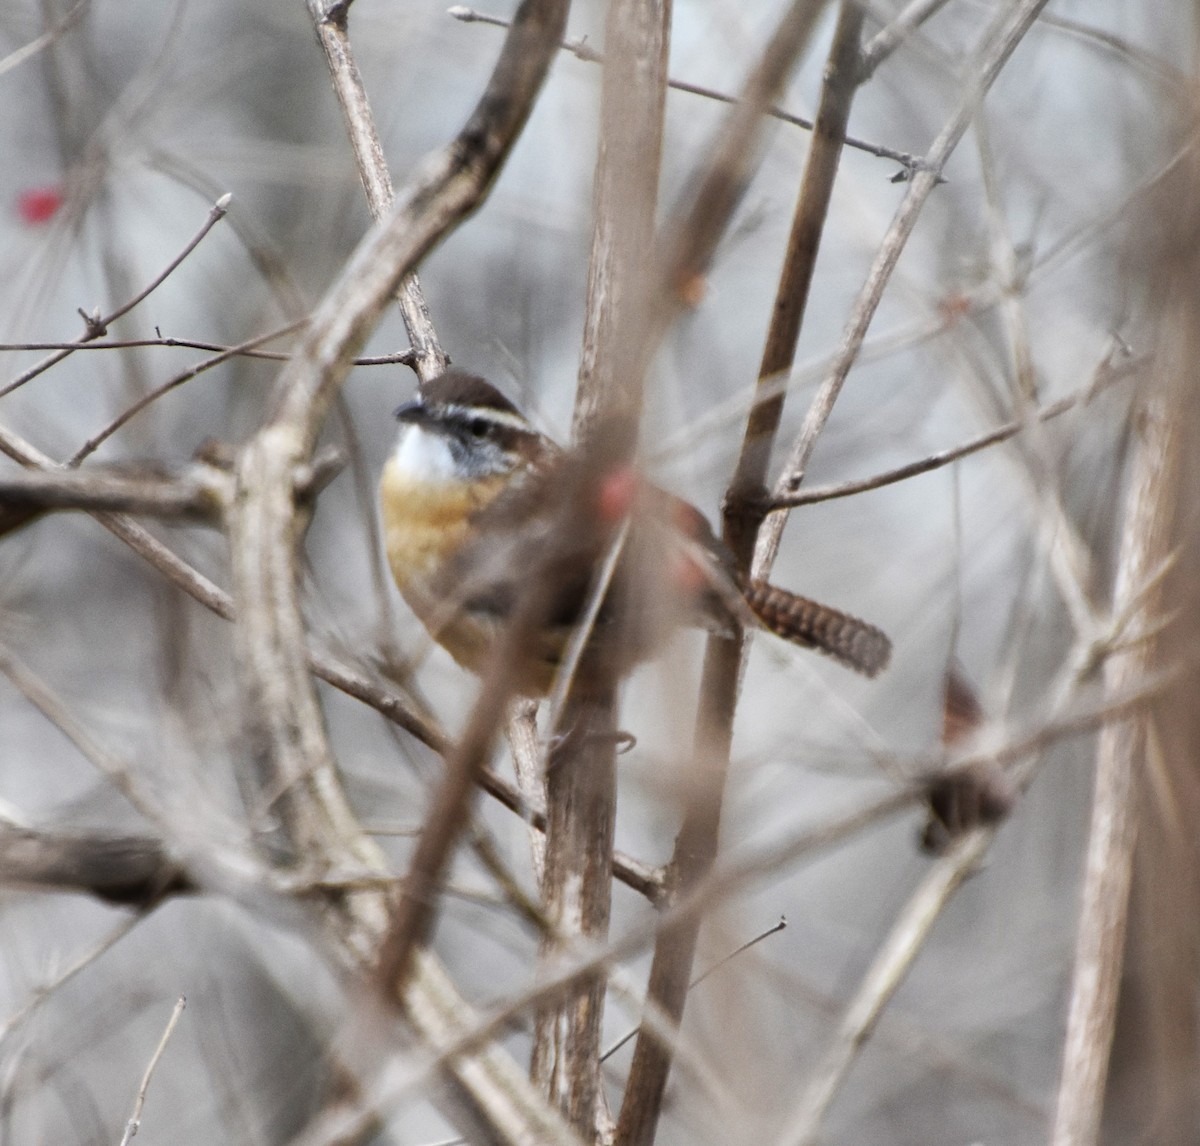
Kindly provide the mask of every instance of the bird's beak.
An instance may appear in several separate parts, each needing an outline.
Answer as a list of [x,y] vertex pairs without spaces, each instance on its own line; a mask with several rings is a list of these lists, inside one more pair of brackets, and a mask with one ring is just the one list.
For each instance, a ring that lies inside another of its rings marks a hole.
[[425,421],[427,417],[427,410],[421,398],[418,396],[402,404],[395,409],[394,414],[395,418],[402,423],[415,424]]

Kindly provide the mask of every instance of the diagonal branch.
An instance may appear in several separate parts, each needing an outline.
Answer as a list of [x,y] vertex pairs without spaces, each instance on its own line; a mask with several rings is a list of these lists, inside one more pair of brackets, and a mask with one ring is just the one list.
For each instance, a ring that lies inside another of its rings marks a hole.
[[214,203],[201,227],[185,246],[153,280],[132,298],[107,315],[101,316],[97,310],[92,315],[80,311],[85,323],[85,331],[75,345],[56,351],[0,388],[0,397],[4,397],[67,358],[78,348],[105,335],[109,326],[139,305],[168,278],[199,245],[216,224],[225,217],[232,196],[227,192]]
[[399,282],[448,230],[479,205],[524,123],[553,53],[543,43],[561,34],[566,6],[546,0],[527,0],[477,109],[455,142],[429,157],[385,220],[366,237],[322,303],[281,380],[282,397],[276,417],[245,447],[238,469],[238,494],[230,520],[240,670],[248,692],[255,742],[264,762],[264,791],[280,793],[292,847],[309,842],[320,852],[340,836],[348,841],[359,835],[335,778],[318,702],[306,669],[298,591],[297,548],[303,531],[290,492],[290,472],[307,461],[324,417],[355,355]]
[[[351,47],[347,27],[349,4],[342,0],[308,0],[308,7],[331,74],[335,94],[342,109],[372,218],[377,221],[386,215],[394,203],[394,190],[365,90]],[[422,384],[444,371],[449,361],[437,338],[416,272],[404,276],[398,289],[398,301],[414,357],[414,367]]]
[[[381,854],[361,832],[338,781],[317,695],[308,674],[299,591],[298,550],[305,524],[290,494],[293,472],[308,461],[321,425],[354,357],[402,280],[445,234],[481,204],[530,112],[565,24],[567,5],[563,0],[524,0],[477,110],[454,141],[422,162],[413,181],[365,239],[323,301],[280,382],[281,399],[275,416],[243,449],[237,469],[237,492],[229,522],[237,628],[237,667],[246,692],[251,747],[257,757],[261,789],[276,800],[283,831],[282,846],[315,864],[351,860],[376,870],[387,870]],[[496,1141],[570,1142],[572,1135],[532,1091],[507,1055],[488,1047],[452,1063],[450,1069],[472,1112]],[[412,1025],[435,1046],[443,1044],[461,1024],[462,1004],[435,960],[416,950],[409,960],[411,974],[401,1002]],[[330,901],[327,919],[339,943],[370,959],[389,928],[378,893],[358,892]]]

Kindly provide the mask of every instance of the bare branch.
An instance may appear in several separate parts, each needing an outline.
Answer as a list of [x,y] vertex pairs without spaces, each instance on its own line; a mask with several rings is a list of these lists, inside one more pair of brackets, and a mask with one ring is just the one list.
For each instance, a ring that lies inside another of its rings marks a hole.
[[[195,249],[211,230],[226,214],[231,195],[227,193],[218,199],[211,209],[203,225],[183,249],[152,282],[130,300],[106,316],[101,317],[98,311],[90,315],[80,311],[85,321],[85,332],[77,342],[76,347],[105,336],[108,327],[143,301],[168,278]],[[54,353],[7,384],[0,388],[0,398],[5,396],[70,356],[74,349],[68,348]]]
[[[52,350],[75,350],[79,351],[120,350],[153,347],[196,349],[224,355],[231,353],[236,356],[278,362],[287,362],[292,354],[282,351],[265,351],[254,347],[297,329],[297,324],[290,324],[245,343],[232,346],[192,339],[169,337],[118,339],[85,343],[59,342],[0,343],[0,352]],[[367,366],[414,365],[415,360],[411,349],[393,354],[358,357],[351,363],[355,366]]]
[[[890,159],[900,164],[906,173],[919,169],[923,161],[921,157],[884,145],[847,135],[844,139],[844,145],[876,157]],[[705,86],[678,79],[667,79],[668,88],[726,104],[737,104],[739,97]],[[447,10],[447,14],[465,23],[479,23],[504,28],[509,26],[509,20],[456,4]],[[595,50],[584,39],[568,38],[560,46],[583,62],[605,63],[605,54]],[[763,114],[782,122],[810,132],[816,127],[814,121],[773,105],[764,109]],[[914,0],[914,3],[927,3],[929,0]],[[944,4],[947,0],[937,0],[938,5]]]
[[[372,217],[376,221],[384,217],[393,206],[394,194],[389,171],[363,84],[351,48],[347,28],[349,4],[335,0],[308,0],[308,8],[329,67],[335,94],[342,109]],[[443,372],[450,362],[437,339],[416,271],[412,271],[402,280],[398,289],[398,302],[412,349],[412,364],[422,384]]]
[[851,480],[833,485],[804,489],[785,497],[771,497],[765,502],[769,509],[795,508],[850,496],[884,487],[940,468],[1016,436],[1026,429],[1032,420],[1045,423],[1093,398],[1099,385],[1140,372],[1145,360],[1138,360],[1117,371],[1103,370],[1104,378],[1098,378],[1091,384],[1022,418],[1016,419],[954,447],[931,454],[918,461],[862,479]]
[[138,476],[130,467],[120,471],[103,469],[70,472],[32,471],[0,474],[0,523],[8,511],[79,510],[144,514],[158,517],[213,521],[219,519],[227,481],[213,479],[225,477],[205,466],[193,466],[173,477],[150,473]]
[[155,905],[164,897],[195,892],[196,886],[179,863],[172,858],[159,840],[144,836],[84,835],[54,831],[39,831],[0,824],[0,882],[7,886],[23,885],[88,894],[108,903],[144,909]]
[[132,1114],[126,1125],[120,1146],[127,1146],[138,1133],[142,1111],[152,1077],[186,1005],[186,998],[182,994],[177,1001],[159,1042],[146,1067],[135,1101]]
[[[927,199],[939,179],[942,168],[961,139],[985,94],[1044,6],[1046,0],[1022,0],[1013,8],[1003,8],[983,37],[967,69],[969,85],[953,116],[944,126],[927,153],[922,169],[914,176],[879,249],[842,336],[840,351],[826,378],[812,402],[775,487],[775,496],[786,497],[798,490],[813,449],[857,356],[879,301]],[[777,553],[787,514],[781,511],[769,515],[757,541],[754,568],[756,576],[767,576]]]
[[[1055,1146],[1091,1146],[1098,1138],[1124,952],[1134,845],[1137,837],[1139,794],[1138,774],[1144,767],[1147,716],[1141,711],[1123,722],[1107,724],[1099,737],[1094,793],[1062,1070],[1052,1140]],[[1182,436],[1178,406],[1193,371],[1195,310],[1189,304],[1196,277],[1193,270],[1170,303],[1179,330],[1173,331],[1172,361],[1167,362],[1165,385],[1151,394],[1136,420],[1137,449],[1129,487],[1113,607],[1123,627],[1150,628],[1155,620],[1161,577],[1158,572],[1170,552]],[[1105,694],[1118,695],[1144,683],[1153,662],[1157,644],[1153,637],[1112,654],[1105,663]]]
[[[645,254],[653,248],[660,171],[672,9],[671,0],[613,0],[608,9],[606,38],[610,53],[603,77],[599,152],[594,177],[592,242],[583,340],[573,423],[573,439],[587,451],[609,450],[602,463],[611,467],[629,464],[637,437],[630,433],[622,441],[609,430],[615,424],[640,425],[645,381],[638,356],[644,341],[648,270]],[[562,739],[546,765],[547,824],[543,897],[553,930],[542,944],[542,962],[550,970],[581,940],[602,944],[608,934],[616,809],[617,683],[609,671],[583,694],[571,684],[626,540],[626,527],[613,536],[593,582],[588,610],[564,653],[549,705],[551,734]],[[611,1137],[612,1129],[601,1082],[601,1043],[606,975],[588,978],[536,1015],[531,1075],[583,1136]]]
[[[725,512],[724,533],[740,572],[747,569],[759,521],[744,513],[744,498],[761,490],[783,399],[774,379],[786,369],[793,357],[854,86],[862,12],[856,3],[844,3],[823,91],[815,136],[796,213],[756,396],[731,488],[731,504],[740,496],[743,504]],[[709,637],[695,737],[699,776],[687,808],[670,867],[677,887],[686,892],[705,880],[715,860],[743,646],[741,634],[734,638]],[[672,1059],[671,1044],[644,1030],[639,1034],[618,1124],[618,1146],[649,1146],[654,1139]],[[655,949],[647,996],[676,1027],[682,1019],[700,926],[698,915],[662,932]],[[794,10],[788,15],[797,25],[815,18],[818,6]],[[807,38],[807,28],[795,45],[796,52]]]

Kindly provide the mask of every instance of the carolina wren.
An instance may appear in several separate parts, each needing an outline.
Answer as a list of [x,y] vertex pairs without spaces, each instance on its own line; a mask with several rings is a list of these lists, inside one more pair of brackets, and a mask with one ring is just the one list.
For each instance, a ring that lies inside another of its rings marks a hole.
[[[428,383],[418,397],[396,409],[401,438],[383,470],[380,491],[387,555],[399,591],[432,636],[463,666],[478,673],[528,578],[530,554],[556,520],[551,512],[572,457],[535,429],[513,404],[484,379],[452,369]],[[730,555],[696,507],[619,469],[595,486],[595,503],[577,511],[628,522],[620,554],[601,601],[592,643],[608,650],[618,676],[651,655],[671,629],[682,623],[728,632],[733,622],[756,623],[792,642],[823,651],[853,669],[874,677],[890,659],[890,642],[883,632],[861,620],[767,584],[739,579]],[[604,549],[593,546],[579,561],[563,563],[562,583],[549,587],[545,622],[518,670],[517,690],[533,697],[548,693],[570,634],[587,608]]]

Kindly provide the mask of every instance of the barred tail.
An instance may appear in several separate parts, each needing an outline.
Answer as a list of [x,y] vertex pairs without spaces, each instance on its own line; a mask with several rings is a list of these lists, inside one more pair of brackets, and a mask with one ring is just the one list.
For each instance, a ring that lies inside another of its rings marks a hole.
[[891,652],[891,641],[879,628],[859,619],[762,581],[745,582],[740,587],[747,605],[764,627],[781,638],[828,654],[847,667],[873,678],[887,666]]

